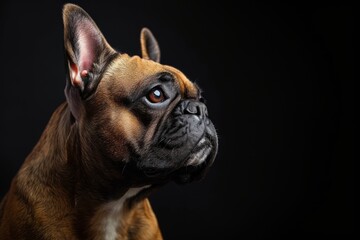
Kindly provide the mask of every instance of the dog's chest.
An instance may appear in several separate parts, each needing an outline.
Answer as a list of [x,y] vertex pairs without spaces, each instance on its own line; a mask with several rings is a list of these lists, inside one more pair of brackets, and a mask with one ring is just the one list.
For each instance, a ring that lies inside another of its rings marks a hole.
[[92,228],[94,233],[102,239],[107,240],[116,240],[121,232],[122,227],[127,224],[126,223],[123,218],[124,214],[124,204],[126,200],[138,194],[142,189],[149,187],[148,186],[137,188],[130,188],[120,199],[113,201],[107,203],[101,206],[97,211],[92,221]]

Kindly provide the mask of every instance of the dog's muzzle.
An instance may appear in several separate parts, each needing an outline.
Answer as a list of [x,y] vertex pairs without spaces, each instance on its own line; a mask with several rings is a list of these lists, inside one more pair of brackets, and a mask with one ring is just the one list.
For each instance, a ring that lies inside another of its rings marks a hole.
[[218,142],[216,131],[208,115],[207,107],[204,103],[194,100],[183,100],[175,107],[171,114],[161,127],[160,133],[154,142],[153,151],[146,157],[146,161],[142,162],[140,168],[143,168],[146,173],[154,176],[159,174],[162,175],[166,174],[169,177],[179,183],[185,183],[200,179],[204,176],[207,170],[212,164],[215,158],[217,152]]
[[189,134],[196,142],[194,145],[190,140],[189,146],[191,149],[191,144],[193,144],[192,150],[190,152],[185,161],[184,166],[177,170],[174,176],[174,181],[178,183],[186,183],[202,179],[205,174],[214,161],[216,155],[218,144],[217,135],[214,126],[208,116],[207,106],[204,103],[192,100],[186,100],[188,101],[183,101],[179,107],[179,111],[183,113],[183,116],[188,119]]

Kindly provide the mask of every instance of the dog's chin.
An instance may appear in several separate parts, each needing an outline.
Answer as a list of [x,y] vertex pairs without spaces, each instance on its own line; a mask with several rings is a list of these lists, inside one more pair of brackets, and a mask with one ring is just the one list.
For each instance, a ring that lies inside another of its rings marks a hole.
[[141,171],[150,179],[165,180],[165,182],[172,181],[178,184],[185,184],[201,180],[206,175],[207,171],[214,161],[215,153],[210,146],[204,146],[198,145],[189,155],[183,166],[166,169],[160,168],[145,168]]
[[192,182],[202,180],[205,175],[207,171],[208,167],[206,163],[204,161],[204,163],[197,166],[189,166],[183,167],[174,172],[174,173],[171,179],[172,180],[176,183],[179,184],[187,184]]
[[215,152],[213,146],[209,145],[208,141],[204,139],[199,142],[199,143],[193,150],[190,154],[186,162],[186,165],[175,171],[172,178],[173,181],[179,184],[185,184],[201,180],[206,175],[207,171],[212,164],[214,160]]

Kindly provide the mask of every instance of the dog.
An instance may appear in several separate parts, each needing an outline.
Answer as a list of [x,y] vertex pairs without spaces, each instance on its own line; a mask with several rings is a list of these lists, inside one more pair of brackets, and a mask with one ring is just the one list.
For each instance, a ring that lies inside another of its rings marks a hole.
[[56,109],[39,140],[13,179],[11,185],[0,206],[0,239],[102,239],[109,240],[118,239],[139,240],[163,238],[155,215],[148,199],[149,193],[171,181],[181,184],[202,180],[217,156],[218,138],[214,125],[209,118],[207,108],[198,86],[187,78],[180,70],[160,63],[160,47],[149,29],[143,28],[140,35],[141,57],[118,52],[111,47],[91,17],[79,6],[66,3],[63,7],[64,42],[66,73],[65,102]]

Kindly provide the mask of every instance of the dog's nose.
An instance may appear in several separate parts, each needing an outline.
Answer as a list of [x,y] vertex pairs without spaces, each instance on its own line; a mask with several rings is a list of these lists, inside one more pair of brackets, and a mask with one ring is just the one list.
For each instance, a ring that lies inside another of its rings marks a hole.
[[201,116],[208,116],[207,108],[205,104],[201,102],[191,100],[187,100],[189,101],[186,101],[184,111],[185,114],[189,114]]

